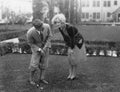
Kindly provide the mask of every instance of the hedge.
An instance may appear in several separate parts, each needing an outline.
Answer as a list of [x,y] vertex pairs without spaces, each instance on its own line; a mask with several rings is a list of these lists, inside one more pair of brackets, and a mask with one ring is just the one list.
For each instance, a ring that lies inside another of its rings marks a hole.
[[[108,56],[107,53],[109,51],[114,51],[112,52],[116,51],[117,56],[120,56],[120,42],[93,42],[85,41],[86,47],[86,54],[89,54],[89,56],[93,56],[94,53],[96,53],[96,56],[100,56],[100,52],[103,51],[104,55],[104,56]],[[14,43],[8,43],[0,44],[0,55],[3,55],[8,53],[12,53],[12,49],[15,48],[16,45],[17,47],[19,50],[16,52],[21,53],[25,53],[30,54],[32,53],[29,45],[25,42],[22,42],[17,45],[13,44]],[[52,46],[50,50],[50,54],[53,55],[67,55],[67,50],[68,48],[66,47],[64,42],[63,41],[59,41],[55,40],[57,41],[52,41]]]
[[5,24],[1,25],[0,23],[0,33],[10,32],[15,31],[28,30],[32,25],[33,24],[20,25],[16,24],[12,25],[8,24]]
[[8,53],[12,53],[12,49],[14,45],[13,43],[4,43],[0,44],[0,54],[1,56],[7,54]]
[[22,35],[26,34],[27,30],[23,30],[25,31],[17,31],[4,33],[0,34],[0,41],[1,41],[14,38],[18,37]]

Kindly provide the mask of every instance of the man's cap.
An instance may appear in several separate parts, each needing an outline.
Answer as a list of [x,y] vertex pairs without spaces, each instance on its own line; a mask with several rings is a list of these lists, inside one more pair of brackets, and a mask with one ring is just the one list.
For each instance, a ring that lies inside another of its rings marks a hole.
[[39,19],[34,19],[32,23],[35,28],[38,28],[42,26],[43,24],[43,22]]

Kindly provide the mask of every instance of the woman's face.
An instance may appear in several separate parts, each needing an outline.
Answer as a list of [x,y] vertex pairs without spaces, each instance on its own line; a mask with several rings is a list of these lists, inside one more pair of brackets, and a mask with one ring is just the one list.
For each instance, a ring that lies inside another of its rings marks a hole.
[[61,23],[59,19],[56,19],[54,23],[54,26],[57,30],[60,26],[61,28]]
[[61,21],[56,21],[54,26],[56,30],[57,29],[59,28],[63,29],[65,27],[65,23],[59,22]]

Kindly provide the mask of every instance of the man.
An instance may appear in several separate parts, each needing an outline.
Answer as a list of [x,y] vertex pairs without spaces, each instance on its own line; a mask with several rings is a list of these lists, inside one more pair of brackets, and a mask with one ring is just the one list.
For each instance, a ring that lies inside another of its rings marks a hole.
[[40,69],[40,74],[39,78],[40,82],[42,82],[46,84],[48,84],[48,83],[44,78],[45,74],[45,70],[48,65],[49,47],[50,49],[51,47],[51,42],[50,44],[51,37],[52,35],[51,30],[49,25],[44,23],[39,19],[34,19],[32,23],[33,23],[33,27],[28,30],[27,35],[27,40],[29,45],[30,45],[32,53],[30,64],[29,68],[30,70],[30,84],[35,85],[34,79],[34,75],[37,70]]

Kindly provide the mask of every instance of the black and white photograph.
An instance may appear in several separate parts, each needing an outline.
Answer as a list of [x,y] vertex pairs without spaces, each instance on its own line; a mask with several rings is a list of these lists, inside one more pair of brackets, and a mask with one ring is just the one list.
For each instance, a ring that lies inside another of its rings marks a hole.
[[0,0],[0,92],[120,92],[120,0]]

